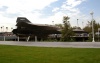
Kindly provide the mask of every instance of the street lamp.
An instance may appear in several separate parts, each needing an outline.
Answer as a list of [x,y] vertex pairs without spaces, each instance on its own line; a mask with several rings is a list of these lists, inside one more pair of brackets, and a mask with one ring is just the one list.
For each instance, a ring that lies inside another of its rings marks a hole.
[[82,25],[84,29],[84,22],[82,22]]
[[92,36],[93,34],[92,42],[95,42],[94,37],[94,27],[93,20],[94,22],[93,16],[93,12],[90,12],[90,13],[92,17]]
[[79,28],[78,20],[80,19],[77,19],[77,25]]
[[52,21],[52,22],[54,26],[54,21]]

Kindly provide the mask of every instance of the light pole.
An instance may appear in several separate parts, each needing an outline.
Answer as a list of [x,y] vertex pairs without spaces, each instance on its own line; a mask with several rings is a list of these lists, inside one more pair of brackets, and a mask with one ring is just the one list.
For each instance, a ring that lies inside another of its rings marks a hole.
[[84,29],[84,22],[82,22],[82,25]]
[[8,27],[6,27],[6,32],[8,32]]
[[100,28],[98,28],[98,41],[99,43],[99,37],[100,33],[99,32],[100,32]]
[[78,20],[80,19],[77,19],[77,27],[79,27]]
[[94,37],[94,27],[93,20],[94,22],[93,16],[93,12],[90,12],[90,13],[92,17],[92,36],[93,34],[92,42],[95,42]]
[[4,26],[2,26],[3,30],[3,38],[4,36],[3,40],[5,41],[5,35]]
[[1,28],[1,33],[2,31],[2,26]]
[[53,26],[54,25],[54,21],[52,21]]

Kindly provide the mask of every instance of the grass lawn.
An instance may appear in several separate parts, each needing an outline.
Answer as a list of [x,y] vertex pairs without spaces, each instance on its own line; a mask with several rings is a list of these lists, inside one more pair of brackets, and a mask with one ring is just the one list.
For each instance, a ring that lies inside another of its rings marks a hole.
[[98,48],[99,49],[93,48],[52,48],[46,47],[48,48],[42,47],[33,47],[29,46],[31,47],[27,46],[12,46],[4,45],[0,45],[0,63],[100,63],[100,49]]

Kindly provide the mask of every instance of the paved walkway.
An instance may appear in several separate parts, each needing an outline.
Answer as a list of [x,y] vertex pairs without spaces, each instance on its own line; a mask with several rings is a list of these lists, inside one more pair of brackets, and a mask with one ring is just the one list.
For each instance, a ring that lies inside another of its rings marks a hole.
[[79,48],[100,48],[100,42],[25,42],[19,41],[21,42],[13,41],[0,41],[0,44],[7,45],[11,45],[24,46],[31,46],[44,47],[66,47]]

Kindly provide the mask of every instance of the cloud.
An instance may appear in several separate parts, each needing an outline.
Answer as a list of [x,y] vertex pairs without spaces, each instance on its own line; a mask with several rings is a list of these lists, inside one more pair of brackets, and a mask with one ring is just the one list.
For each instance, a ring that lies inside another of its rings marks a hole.
[[86,16],[81,12],[79,8],[76,7],[78,6],[85,1],[87,0],[66,0],[66,3],[65,1],[61,7],[62,11],[66,13],[67,14],[65,15],[70,17],[70,22],[72,26],[77,26],[77,19],[79,19],[80,26],[82,27],[81,22],[85,21],[86,20],[87,20]]
[[10,13],[22,12],[23,11],[30,12],[34,10],[41,10],[47,6],[48,6],[52,3],[58,0],[0,0],[0,6],[7,6],[8,7],[7,12]]
[[53,9],[52,12],[55,12],[59,10],[59,8],[57,7]]
[[74,7],[78,6],[80,4],[84,1],[86,0],[67,0],[65,3],[69,6]]
[[49,18],[43,19],[44,23],[48,23],[46,24],[50,23],[48,24],[53,24],[52,21],[54,21],[54,24],[62,24],[62,21],[63,17],[65,14],[59,11],[60,12],[56,12],[54,15],[47,17]]
[[77,6],[81,4],[81,3],[85,1],[86,0],[66,0],[66,3],[65,1],[61,7],[63,10],[67,10],[73,12],[79,12],[79,9],[75,7]]
[[38,20],[41,15],[41,13],[37,11],[41,11],[46,7],[50,6],[51,3],[58,1],[59,0],[0,0],[0,19],[1,17],[0,21],[2,21],[2,23],[8,23],[9,22],[14,23],[14,19],[16,21],[15,19],[19,16],[23,16],[24,18],[24,16],[34,20],[35,19],[37,19]]
[[[83,15],[85,14],[82,14],[79,8],[76,7],[81,4],[81,3],[85,1],[86,0],[67,0],[60,5],[62,6],[56,7],[52,7],[52,9],[48,11],[50,11],[53,13],[48,16],[47,15],[43,16],[44,14],[42,13],[43,9],[48,8],[48,10],[51,6],[51,4],[56,2],[59,0],[0,0],[0,11],[1,9],[0,14],[0,19],[1,17],[0,21],[3,21],[0,23],[10,23],[15,25],[16,23],[17,16],[18,17],[26,17],[33,23],[49,24],[53,24],[52,23],[53,20],[55,24],[62,23],[62,20],[63,16],[68,16],[72,19],[70,19],[70,23],[74,26],[76,25],[75,23],[76,19],[80,18],[83,18],[88,19],[84,17],[87,17]],[[41,18],[42,16],[46,18]],[[80,20],[82,19],[78,19]]]

